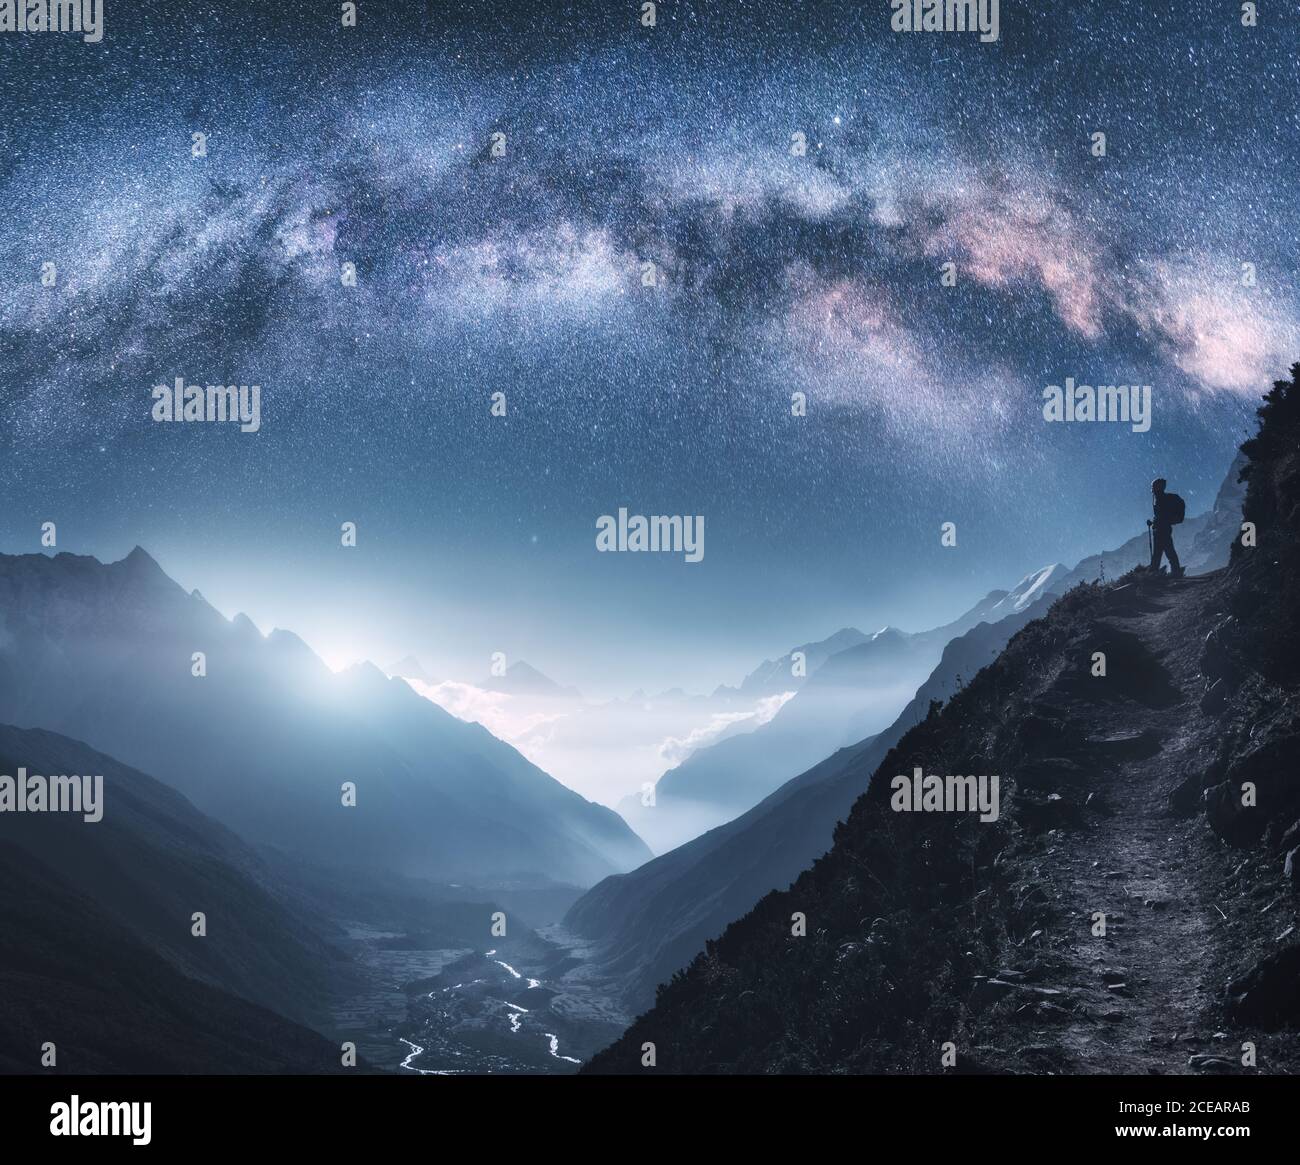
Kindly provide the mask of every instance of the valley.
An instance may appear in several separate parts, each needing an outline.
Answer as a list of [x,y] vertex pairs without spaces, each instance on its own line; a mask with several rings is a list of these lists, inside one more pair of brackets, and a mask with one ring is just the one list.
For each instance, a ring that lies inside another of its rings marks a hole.
[[411,936],[356,923],[347,928],[347,949],[367,973],[368,987],[337,1005],[334,1015],[343,1037],[355,1041],[360,1055],[381,1070],[429,1075],[468,1074],[571,1073],[624,1030],[630,1020],[615,1001],[609,985],[591,970],[590,944],[554,925],[536,932],[540,941],[480,948],[427,946]]

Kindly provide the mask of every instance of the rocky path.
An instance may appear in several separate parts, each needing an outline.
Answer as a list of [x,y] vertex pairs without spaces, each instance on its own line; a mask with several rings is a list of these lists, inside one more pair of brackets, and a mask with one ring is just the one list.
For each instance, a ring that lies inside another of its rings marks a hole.
[[[1196,736],[1201,685],[1187,633],[1216,601],[1213,580],[1187,579],[1121,602],[1100,623],[1134,648],[1110,667],[1139,667],[1151,675],[1129,698],[1099,703],[1064,701],[1052,709],[1068,717],[1066,736],[1087,742],[1086,778],[1070,798],[1048,804],[1061,814],[1060,827],[1043,830],[1020,890],[1026,902],[1039,908],[1043,922],[1005,956],[1010,965],[982,987],[1002,1022],[985,1025],[983,1057],[1021,1071],[1052,1072],[1165,1073],[1242,1071],[1243,1043],[1254,1042],[1261,1067],[1280,1071],[1297,1059],[1297,1042],[1226,1028],[1221,1005],[1223,982],[1235,972],[1234,947],[1263,912],[1248,868],[1254,860],[1221,844],[1199,814],[1185,819],[1169,812],[1169,793],[1203,761],[1204,742]],[[1279,909],[1278,926],[1285,926],[1288,909]]]

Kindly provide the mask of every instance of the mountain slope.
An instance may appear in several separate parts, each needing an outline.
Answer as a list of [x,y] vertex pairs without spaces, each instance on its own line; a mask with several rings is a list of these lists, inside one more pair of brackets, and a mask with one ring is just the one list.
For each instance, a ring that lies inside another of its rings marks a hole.
[[[197,812],[184,798],[153,779],[62,736],[0,725],[0,774],[102,774],[103,820],[86,823],[80,814],[54,813],[0,813],[0,861],[6,893],[0,898],[0,979],[0,1066],[11,1071],[37,1071],[41,1042],[53,1041],[63,1071],[328,1071],[340,1063],[336,1046],[268,1008],[307,1023],[325,1021],[330,986],[350,981],[351,973],[339,955],[277,897],[260,862],[234,835]],[[207,917],[207,937],[192,936],[191,915],[199,910]]]
[[[229,622],[203,600],[178,586],[139,548],[113,565],[69,554],[0,556],[0,720],[64,732],[147,772],[161,773],[198,806],[249,839],[339,867],[378,866],[408,875],[469,880],[521,873],[582,885],[640,863],[649,852],[617,815],[564,787],[478,725],[464,723],[368,665],[335,677],[297,636],[279,630],[265,637],[243,615]],[[345,781],[356,786],[356,806],[343,805]],[[204,654],[206,675],[194,676],[192,658]]]
[[[234,995],[185,976],[132,935],[105,921],[93,904],[56,875],[32,866],[25,851],[0,841],[0,877],[7,891],[0,934],[0,1073],[70,1072],[75,1074],[266,1073],[315,1073],[339,1069],[340,1049],[322,1036]],[[41,1067],[42,1044],[54,1042],[58,1057],[54,1068]]]
[[[787,890],[770,894],[660,991],[655,1006],[585,1071],[641,1071],[641,1045],[654,1042],[660,1072],[939,1072],[942,1044],[956,1045],[956,1071],[1155,1072],[1239,1070],[1241,1043],[1264,1049],[1258,1069],[1286,1072],[1300,1065],[1300,963],[1294,891],[1300,854],[1300,622],[1294,600],[1300,577],[1300,369],[1298,364],[1261,412],[1261,434],[1243,448],[1250,457],[1244,515],[1259,528],[1259,547],[1234,546],[1231,566],[1207,577],[1176,582],[1140,571],[1108,585],[1081,585],[1018,633],[995,662],[903,736],[836,831],[834,846]],[[999,774],[1001,816],[989,823],[968,812],[897,812],[890,781],[915,769],[937,774]],[[807,917],[806,937],[791,933],[796,912]]]
[[792,776],[808,768],[848,740],[857,721],[883,728],[931,665],[928,643],[889,628],[878,636],[829,657],[768,723],[750,733],[734,736],[697,751],[662,776],[655,786],[655,806],[620,805],[634,828],[655,838],[657,850],[670,849],[744,812]]
[[[0,773],[97,774],[104,776],[103,820],[88,823],[70,813],[0,813],[0,838],[73,885],[180,971],[305,1021],[323,1017],[329,982],[344,966],[323,935],[294,916],[262,862],[240,839],[196,810],[186,799],[156,780],[63,736],[37,730],[26,731],[0,724]],[[196,941],[190,937],[190,916],[196,909],[209,915],[211,941]]]

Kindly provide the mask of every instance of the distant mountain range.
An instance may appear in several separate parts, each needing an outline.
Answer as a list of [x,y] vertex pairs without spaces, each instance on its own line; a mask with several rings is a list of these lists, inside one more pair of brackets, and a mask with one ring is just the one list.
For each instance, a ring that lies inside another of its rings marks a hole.
[[438,680],[426,671],[414,655],[408,655],[384,669],[387,675],[392,677],[416,680],[424,684],[431,685],[438,684]]
[[461,719],[482,725],[570,787],[602,801],[615,802],[630,789],[640,790],[693,751],[752,730],[769,721],[787,694],[765,695],[754,689],[742,697],[737,689],[721,688],[711,695],[693,694],[675,688],[653,694],[638,690],[626,698],[592,699],[571,686],[562,686],[525,661],[516,661],[500,676],[489,676],[476,684],[450,680],[440,682],[420,680],[421,667],[411,659],[388,670],[404,676],[416,691]]
[[[791,695],[769,723],[697,750],[657,781],[653,806],[633,795],[618,804],[619,811],[656,852],[664,853],[747,811],[786,781],[837,750],[887,727],[938,661],[945,643],[974,625],[1009,612],[1047,578],[1039,571],[1013,592],[993,591],[953,623],[921,633],[909,633],[887,626],[870,635],[847,627],[824,640],[802,645],[776,661],[766,661],[735,690],[753,697],[778,691]],[[796,652],[804,660],[805,668],[795,669]]]
[[777,694],[803,685],[801,677],[795,674],[794,661],[796,654],[802,655],[805,662],[803,676],[809,676],[834,654],[868,641],[871,637],[855,628],[843,628],[825,639],[799,645],[778,660],[766,660],[745,677],[738,687],[721,686],[716,689],[714,695],[749,697]]
[[574,687],[563,687],[524,661],[518,661],[508,666],[502,676],[490,676],[480,681],[478,687],[484,690],[526,696],[581,700],[582,694]]
[[[517,874],[584,886],[642,863],[650,852],[618,815],[573,793],[480,726],[463,722],[367,664],[336,675],[294,634],[277,630],[264,637],[244,615],[228,621],[197,594],[187,594],[139,547],[124,560],[106,565],[84,555],[0,555],[0,721],[58,731],[161,777],[244,838],[338,868],[359,867],[446,880],[500,879]],[[345,805],[348,784],[355,788],[355,806]]]

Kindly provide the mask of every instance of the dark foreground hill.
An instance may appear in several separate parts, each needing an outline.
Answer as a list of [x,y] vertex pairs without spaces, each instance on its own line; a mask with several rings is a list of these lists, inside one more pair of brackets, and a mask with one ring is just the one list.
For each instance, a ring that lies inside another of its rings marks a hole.
[[[339,1047],[305,1026],[325,1018],[328,992],[352,974],[335,951],[276,894],[261,863],[241,841],[163,784],[63,736],[0,726],[0,774],[103,775],[102,820],[59,812],[0,813],[0,1071],[40,1073],[43,1044],[56,1046],[55,1070],[80,1074],[106,1072],[322,1072],[341,1068]],[[206,915],[206,937],[191,934],[193,912]]]
[[[941,1071],[1096,1072],[1291,1071],[1300,1065],[1300,964],[1295,889],[1300,872],[1300,589],[1300,365],[1266,399],[1259,436],[1246,444],[1244,520],[1254,524],[1258,545],[1243,547],[1239,530],[1229,567],[1198,579],[1175,580],[1135,572],[1114,583],[1079,586],[1015,636],[1000,657],[951,700],[901,737],[835,834],[834,846],[786,891],[770,893],[658,992],[656,1005],[584,1071],[644,1072],[645,1045],[654,1044],[656,1071],[715,1073]],[[1001,814],[989,823],[968,812],[900,812],[891,807],[891,779],[918,767],[926,774],[998,774]]]

